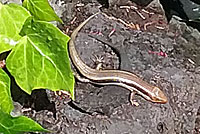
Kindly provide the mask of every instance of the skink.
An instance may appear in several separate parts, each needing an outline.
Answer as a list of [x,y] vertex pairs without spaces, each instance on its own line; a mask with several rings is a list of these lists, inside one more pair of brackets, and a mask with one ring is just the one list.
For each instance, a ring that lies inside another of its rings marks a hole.
[[114,85],[121,86],[129,90],[133,93],[135,92],[143,97],[147,100],[157,103],[165,103],[167,102],[167,98],[164,94],[158,87],[151,85],[148,83],[144,81],[134,74],[130,72],[119,70],[99,70],[91,68],[84,63],[79,56],[76,50],[75,45],[75,40],[77,35],[80,30],[88,21],[99,13],[97,13],[91,16],[83,22],[75,29],[71,35],[71,39],[69,42],[69,53],[72,61],[75,66],[80,73],[85,77],[90,80],[90,82],[100,85]]

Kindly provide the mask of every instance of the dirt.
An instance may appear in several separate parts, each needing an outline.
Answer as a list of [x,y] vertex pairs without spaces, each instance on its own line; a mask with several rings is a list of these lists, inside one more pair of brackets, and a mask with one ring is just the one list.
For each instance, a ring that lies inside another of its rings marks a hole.
[[[83,0],[81,3],[77,0],[69,1],[62,1],[52,0],[51,3],[55,9],[61,9],[57,13],[61,15],[65,25],[58,25],[66,34],[70,35],[73,29],[95,12],[101,11],[107,15],[101,14],[91,20],[80,32],[76,40],[76,47],[83,61],[92,68],[96,68],[96,58],[103,58],[103,69],[118,69],[133,72],[141,78],[148,82],[161,88],[168,98],[168,103],[164,104],[157,104],[147,101],[143,97],[136,95],[134,98],[140,106],[131,105],[129,99],[130,91],[126,89],[116,86],[98,86],[87,83],[76,82],[75,90],[76,94],[76,100],[72,101],[63,97],[56,96],[51,92],[46,89],[47,95],[40,99],[33,99],[34,98],[41,98],[36,95],[32,95],[32,111],[23,112],[38,122],[45,128],[52,130],[54,134],[126,134],[165,134],[184,133],[182,134],[200,133],[200,89],[200,66],[200,50],[199,52],[200,33],[196,30],[179,21],[177,17],[173,18],[168,24],[162,9],[158,4],[145,7],[141,7],[128,0],[118,1],[109,4],[113,5],[105,9],[95,0]],[[39,102],[44,102],[45,99],[45,105]],[[36,90],[34,94],[38,94]],[[51,108],[47,107],[51,104]]]

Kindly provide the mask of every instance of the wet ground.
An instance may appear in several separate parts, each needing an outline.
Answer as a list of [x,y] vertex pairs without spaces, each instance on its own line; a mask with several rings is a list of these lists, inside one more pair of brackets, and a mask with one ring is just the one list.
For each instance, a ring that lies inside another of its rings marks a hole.
[[[156,104],[148,101],[137,95],[134,98],[140,106],[134,106],[130,104],[129,98],[130,92],[126,89],[116,86],[98,86],[87,83],[76,82],[75,90],[77,99],[73,102],[55,95],[51,92],[47,91],[48,97],[44,95],[41,99],[41,93],[31,98],[40,98],[34,101],[34,110],[24,113],[39,122],[43,126],[48,129],[52,130],[54,134],[143,134],[183,134],[200,133],[200,88],[200,42],[200,33],[194,29],[181,22],[175,17],[168,23],[165,18],[162,8],[157,4],[142,8],[127,0],[110,3],[112,5],[108,8],[103,8],[98,2],[89,0],[83,0],[80,4],[77,0],[69,1],[70,0],[62,1],[52,0],[52,5],[61,16],[65,24],[58,26],[69,36],[73,29],[91,15],[101,10],[105,14],[99,14],[88,23],[80,32],[76,40],[76,47],[83,61],[92,68],[96,67],[96,59],[103,57],[103,69],[117,69],[126,70],[134,73],[146,81],[161,88],[168,98],[168,104]],[[44,97],[50,101],[45,102],[46,107],[42,106],[38,106],[40,102],[44,102]],[[42,107],[49,110],[42,110],[38,107]],[[50,109],[47,105],[51,105]]]

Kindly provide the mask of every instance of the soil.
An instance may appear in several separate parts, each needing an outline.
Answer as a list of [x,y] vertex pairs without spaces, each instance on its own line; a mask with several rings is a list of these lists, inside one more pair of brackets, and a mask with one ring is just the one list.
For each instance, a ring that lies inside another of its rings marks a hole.
[[[64,97],[55,96],[53,92],[48,90],[36,91],[32,94],[31,104],[25,106],[33,108],[29,111],[24,111],[24,113],[38,122],[45,128],[51,130],[55,134],[170,134],[179,133],[183,134],[200,133],[200,71],[200,34],[197,30],[187,26],[185,23],[179,21],[179,17],[173,17],[168,24],[161,6],[157,1],[145,7],[141,7],[128,0],[116,0],[110,3],[109,8],[102,7],[100,3],[95,0],[82,0],[82,2],[75,0],[52,0],[51,4],[64,21],[64,25],[59,25],[62,31],[70,36],[71,32],[82,22],[91,15],[99,11],[106,14],[99,14],[94,18],[80,31],[76,40],[76,47],[82,60],[90,67],[95,68],[97,63],[97,59],[103,57],[103,69],[118,69],[133,72],[141,78],[148,82],[161,88],[168,98],[168,103],[164,104],[158,104],[147,101],[143,97],[136,95],[134,98],[139,106],[131,105],[129,99],[130,91],[121,87],[115,86],[98,86],[87,83],[83,83],[76,81],[75,91],[76,100],[72,101]],[[25,104],[24,100],[19,101],[19,98],[14,98],[19,102]]]

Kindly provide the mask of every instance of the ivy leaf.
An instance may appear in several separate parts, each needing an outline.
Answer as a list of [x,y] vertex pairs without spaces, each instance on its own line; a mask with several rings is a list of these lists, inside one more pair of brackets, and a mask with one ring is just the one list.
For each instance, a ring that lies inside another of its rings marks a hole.
[[10,3],[12,4],[2,5],[0,2],[0,53],[7,51],[8,51],[14,47],[17,43],[17,42],[21,37],[19,34],[20,31],[25,21],[30,15],[28,11],[24,8],[23,7],[16,4]]
[[48,0],[24,0],[22,5],[28,10],[29,10],[34,17],[39,20],[48,21],[58,21],[62,23],[64,22],[56,15],[56,14],[50,5],[49,6]]
[[7,74],[2,70],[4,69],[0,69],[0,109],[5,112],[9,114],[10,114],[10,113],[13,109],[14,107],[12,101],[10,90],[10,79]]
[[59,29],[52,24],[42,21],[33,21],[30,17],[26,22],[21,32],[21,35],[24,36],[16,46],[11,52],[7,58],[6,63],[7,67],[9,71],[14,77],[17,83],[23,90],[30,95],[33,89],[45,88],[55,91],[62,89],[65,90],[70,91],[72,99],[74,96],[74,77],[72,73],[68,54],[67,47],[67,42],[69,41],[69,37],[61,32]]
[[0,134],[2,133],[5,134],[18,134],[22,132],[38,132],[36,131],[45,132],[49,132],[49,131],[41,127],[40,125],[29,118],[25,117],[26,116],[13,117],[6,113],[4,113],[0,108]]

